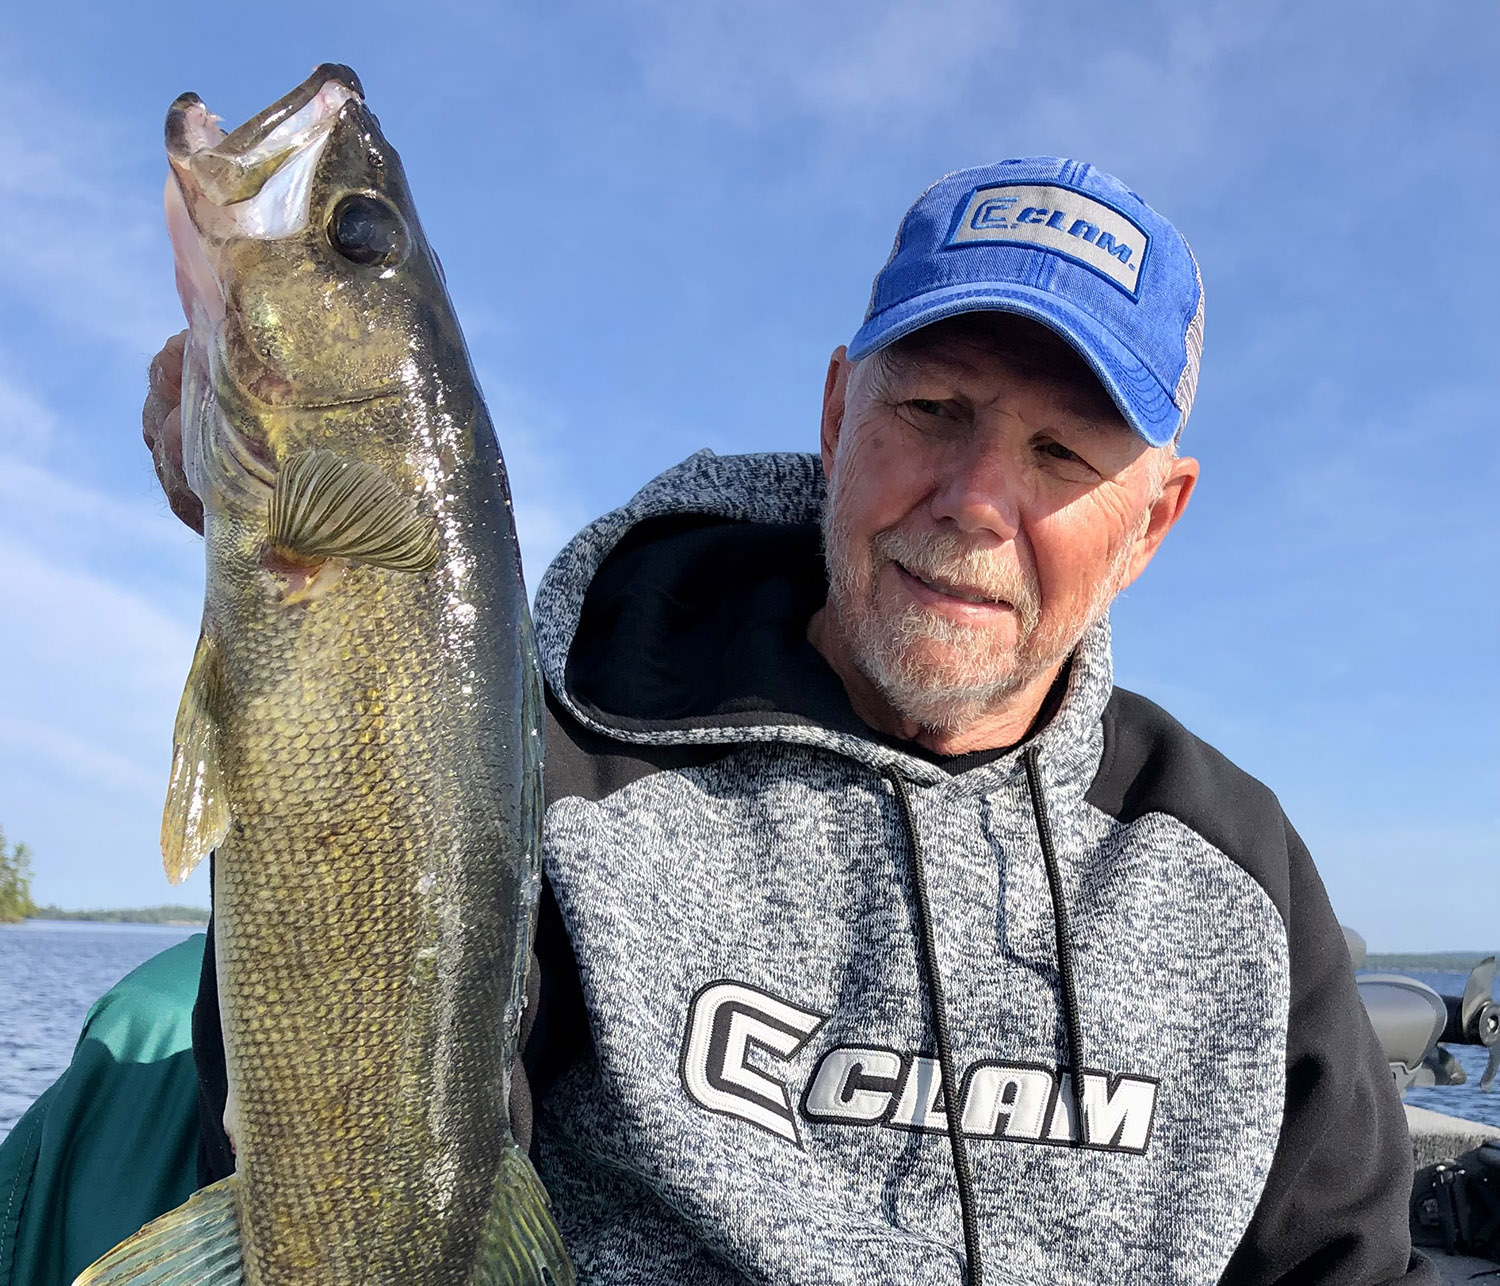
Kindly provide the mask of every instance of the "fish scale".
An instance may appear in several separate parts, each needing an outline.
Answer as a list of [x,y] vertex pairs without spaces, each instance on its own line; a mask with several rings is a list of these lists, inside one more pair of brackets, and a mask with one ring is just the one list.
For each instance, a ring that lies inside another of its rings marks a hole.
[[503,464],[436,261],[422,236],[400,165],[347,69],[330,65],[226,138],[195,96],[180,97],[168,117],[168,215],[190,336],[184,363],[184,461],[205,512],[206,587],[203,632],[179,716],[162,843],[172,877],[214,851],[214,942],[237,1171],[118,1246],[78,1279],[90,1286],[537,1286],[574,1280],[540,1185],[512,1136],[508,1105],[540,879],[540,685]]
[[[298,616],[214,603],[228,692],[244,694],[244,714],[228,716],[223,766],[239,823],[219,848],[215,891],[226,1053],[237,1096],[235,1148],[246,1170],[262,1166],[270,1179],[240,1204],[243,1227],[275,1231],[262,1239],[247,1234],[247,1256],[267,1282],[323,1266],[342,1277],[370,1269],[370,1246],[385,1242],[392,1275],[412,1266],[388,1247],[411,1240],[433,1246],[437,1224],[446,1239],[477,1238],[490,1193],[476,1187],[463,1214],[428,1211],[418,1184],[391,1174],[392,1138],[423,1132],[438,1041],[453,1042],[452,1087],[468,1139],[496,1137],[506,1131],[504,1000],[484,969],[423,967],[422,952],[458,962],[466,954],[465,935],[441,932],[445,912],[470,930],[469,954],[515,931],[482,909],[515,904],[495,852],[492,809],[474,809],[474,729],[448,709],[452,677],[408,645],[411,638],[430,637],[456,587],[441,572],[426,582],[363,567]],[[436,995],[445,984],[452,1031],[435,1031]],[[483,1168],[459,1146],[450,1161],[457,1171]],[[260,543],[259,531],[249,524],[229,545]],[[415,892],[425,876],[435,888],[425,907]],[[347,1247],[353,1261],[328,1260],[328,1246]],[[245,628],[229,629],[219,615],[243,614]],[[297,1022],[263,1022],[271,1013],[301,1015]],[[441,1143],[435,1138],[419,1150],[428,1159]]]

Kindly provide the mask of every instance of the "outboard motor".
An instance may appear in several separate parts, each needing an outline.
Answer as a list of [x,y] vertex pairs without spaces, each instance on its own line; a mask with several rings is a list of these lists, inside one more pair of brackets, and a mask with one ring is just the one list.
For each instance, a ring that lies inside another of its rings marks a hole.
[[[1491,1090],[1500,1067],[1500,1005],[1492,998],[1497,962],[1492,955],[1479,962],[1469,975],[1462,997],[1446,997],[1418,980],[1395,974],[1371,974],[1356,978],[1359,995],[1389,1063],[1399,1093],[1413,1087],[1464,1084],[1467,1074],[1444,1044],[1467,1044],[1488,1047],[1490,1057],[1480,1080],[1480,1090]],[[1354,969],[1360,968],[1365,956],[1365,944],[1357,933],[1343,929]]]

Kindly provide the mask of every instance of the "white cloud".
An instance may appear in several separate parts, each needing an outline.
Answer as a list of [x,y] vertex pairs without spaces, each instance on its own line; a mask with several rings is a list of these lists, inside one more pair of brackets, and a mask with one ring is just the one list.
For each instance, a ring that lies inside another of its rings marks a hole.
[[1198,6],[1027,6],[995,0],[890,0],[809,5],[793,0],[715,0],[686,6],[667,0],[639,0],[625,11],[633,30],[632,49],[645,89],[659,100],[749,127],[787,118],[810,118],[839,144],[889,146],[893,134],[931,136],[936,122],[956,153],[978,161],[1051,150],[1136,169],[1186,161],[1211,147],[1224,103],[1227,72],[1247,66],[1246,53],[1288,22],[1284,5],[1245,6],[1225,0]]
[[185,575],[199,559],[197,539],[168,512],[164,499],[156,504],[124,499],[78,484],[45,467],[0,452],[0,533],[7,533],[34,549],[46,549],[51,557],[132,550],[137,555],[166,554]]
[[98,900],[107,885],[117,905],[162,900],[159,867],[152,862],[168,763],[172,722],[197,634],[194,623],[177,619],[139,592],[100,573],[67,562],[0,532],[0,688],[0,821],[11,835],[31,842],[37,857],[37,896],[74,905]]
[[116,122],[88,114],[12,66],[0,66],[0,209],[0,253],[6,265],[0,289],[63,325],[68,333],[116,344],[134,352],[154,352],[163,336],[177,328],[169,253],[160,202],[165,160],[158,180],[148,180],[139,165],[147,154],[138,138],[128,136]]
[[1013,47],[1018,27],[1014,6],[980,0],[930,0],[921,6],[889,0],[883,3],[807,5],[796,0],[713,0],[688,6],[665,0],[642,0],[627,11],[640,32],[636,50],[646,88],[658,97],[746,124],[764,113],[809,112],[853,122],[872,113],[884,121],[901,112],[930,113],[974,67]]
[[154,732],[161,727],[160,712],[164,704],[173,711],[196,639],[196,631],[132,590],[99,575],[57,562],[0,534],[0,562],[7,570],[0,582],[0,619],[10,624],[0,637],[0,708],[23,717],[82,718],[91,728],[110,724]]
[[89,739],[34,720],[0,717],[0,748],[24,757],[35,767],[44,764],[52,771],[82,787],[113,792],[150,794],[164,788],[164,778],[160,766],[149,768],[130,756],[110,750]]
[[54,413],[19,382],[0,373],[0,449],[30,455],[40,451],[52,437],[57,425],[57,418]]

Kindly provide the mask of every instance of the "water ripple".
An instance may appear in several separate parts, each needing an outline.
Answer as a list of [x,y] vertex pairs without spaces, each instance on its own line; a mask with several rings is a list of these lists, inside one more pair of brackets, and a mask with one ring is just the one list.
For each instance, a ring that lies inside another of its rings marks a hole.
[[18,925],[0,925],[0,1139],[4,1138],[37,1096],[47,1089],[68,1063],[85,1017],[93,1002],[136,966],[200,929],[196,927],[31,921]]

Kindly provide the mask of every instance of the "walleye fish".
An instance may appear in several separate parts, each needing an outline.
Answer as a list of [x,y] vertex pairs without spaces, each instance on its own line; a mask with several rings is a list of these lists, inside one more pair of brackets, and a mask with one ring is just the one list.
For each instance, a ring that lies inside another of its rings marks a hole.
[[493,1286],[574,1281],[541,1184],[513,1139],[507,1108],[538,894],[541,809],[540,681],[501,455],[434,255],[418,222],[405,176],[349,68],[330,64],[227,137],[196,95],[178,97],[167,116],[167,216],[189,330],[182,403],[185,473],[204,506],[207,579],[203,628],[180,710],[161,842],[173,883],[215,851],[215,944],[237,1170],[111,1251],[77,1279],[87,1286]]

